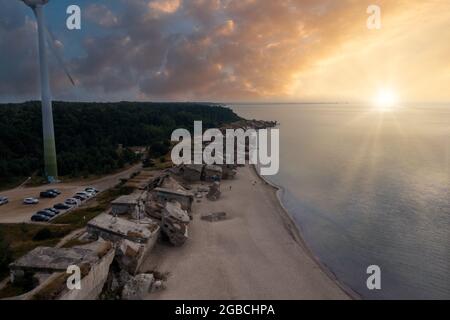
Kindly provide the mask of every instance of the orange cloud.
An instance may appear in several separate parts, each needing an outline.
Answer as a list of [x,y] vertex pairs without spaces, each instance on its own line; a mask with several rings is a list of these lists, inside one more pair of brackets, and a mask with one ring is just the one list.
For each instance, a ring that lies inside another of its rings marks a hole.
[[150,9],[156,11],[157,13],[170,14],[175,12],[180,8],[181,4],[181,0],[156,0],[155,1],[151,1],[148,5]]

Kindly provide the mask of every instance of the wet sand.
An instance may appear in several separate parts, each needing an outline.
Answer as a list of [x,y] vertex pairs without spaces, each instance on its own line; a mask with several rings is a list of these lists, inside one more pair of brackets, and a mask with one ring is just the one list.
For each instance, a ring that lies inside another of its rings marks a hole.
[[[168,274],[165,291],[149,294],[148,299],[309,299],[350,299],[349,295],[342,290],[335,280],[328,276],[313,258],[299,236],[297,229],[280,204],[276,195],[276,189],[262,181],[251,167],[238,168],[238,174],[235,180],[221,182],[222,198],[215,203],[203,198],[200,203],[195,203],[193,208],[194,220],[190,226],[190,238],[183,247],[176,248],[159,242],[143,266],[142,271],[156,270]],[[216,222],[208,222],[200,219],[201,215],[214,212],[227,212],[227,220]]]

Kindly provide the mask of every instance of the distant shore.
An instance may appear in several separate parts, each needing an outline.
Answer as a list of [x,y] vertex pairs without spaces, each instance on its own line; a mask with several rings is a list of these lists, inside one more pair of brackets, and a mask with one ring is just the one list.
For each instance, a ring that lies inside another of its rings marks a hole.
[[[168,275],[165,290],[149,295],[148,299],[256,299],[260,300],[271,299],[299,300],[304,299],[349,299],[353,298],[328,274],[320,266],[303,243],[296,227],[278,200],[275,189],[259,178],[254,169],[247,166],[238,169],[236,180],[226,180],[221,183],[222,196],[217,202],[204,199],[194,204],[193,210],[194,220],[189,229],[190,238],[183,247],[175,248],[159,243],[145,263],[145,270],[155,270]],[[224,211],[227,215],[227,220],[216,222],[208,222],[200,219],[201,215]]]

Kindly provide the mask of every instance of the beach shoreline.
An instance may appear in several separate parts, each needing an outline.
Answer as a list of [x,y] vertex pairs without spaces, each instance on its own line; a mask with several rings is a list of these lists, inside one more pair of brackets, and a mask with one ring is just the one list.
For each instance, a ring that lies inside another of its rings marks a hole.
[[303,237],[301,233],[300,227],[298,226],[286,207],[285,207],[281,198],[281,193],[283,192],[283,188],[277,185],[271,181],[267,179],[259,173],[255,165],[251,165],[251,167],[254,172],[259,178],[260,180],[271,188],[281,208],[285,215],[284,219],[285,218],[293,229],[294,230],[290,229],[289,232],[293,235],[294,239],[298,242],[314,261],[330,279],[338,285],[351,299],[356,300],[360,300],[363,298],[361,296],[347,285],[341,282],[335,274],[327,265],[323,263],[317,255],[315,255],[311,248],[308,245],[306,241]]
[[[194,221],[190,225],[188,241],[181,247],[172,247],[162,242],[158,243],[142,268],[145,272],[151,270],[168,275],[164,290],[148,295],[147,299],[176,300],[230,300],[250,299],[255,300],[323,300],[340,300],[357,298],[343,288],[317,261],[300,237],[296,226],[278,199],[275,188],[264,181],[249,165],[238,169],[237,177],[233,180],[224,180],[221,185],[222,195],[218,201],[210,201],[204,198],[194,203],[193,212]],[[215,212],[225,212],[227,217],[224,221],[210,222],[202,220],[200,216]]]

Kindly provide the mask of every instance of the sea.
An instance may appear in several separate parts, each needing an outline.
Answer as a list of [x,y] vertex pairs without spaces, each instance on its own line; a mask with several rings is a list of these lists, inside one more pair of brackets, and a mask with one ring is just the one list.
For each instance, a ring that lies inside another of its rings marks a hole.
[[[450,115],[450,105],[440,104],[415,104],[398,106],[389,111],[376,109],[369,105],[361,104],[248,104],[229,105],[237,114],[245,119],[274,120],[279,121],[280,139],[280,169],[277,175],[265,177],[281,188],[280,199],[296,223],[306,243],[313,253],[340,281],[365,299],[450,299],[450,207],[449,203]],[[366,282],[371,275],[368,271],[369,266],[379,266],[381,289],[370,289]]]

